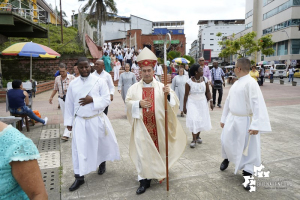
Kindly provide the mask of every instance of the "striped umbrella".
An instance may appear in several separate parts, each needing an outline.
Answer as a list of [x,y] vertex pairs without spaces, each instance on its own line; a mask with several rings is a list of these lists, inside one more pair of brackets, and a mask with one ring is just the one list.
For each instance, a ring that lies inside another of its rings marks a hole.
[[51,58],[55,58],[60,57],[60,54],[48,47],[43,45],[32,42],[20,42],[22,43],[17,43],[10,46],[1,52],[2,55],[13,56],[21,56],[30,57],[30,81],[32,78],[32,57]]
[[189,61],[188,60],[184,58],[179,57],[172,60],[172,62],[175,62],[181,64],[187,64],[191,62]]

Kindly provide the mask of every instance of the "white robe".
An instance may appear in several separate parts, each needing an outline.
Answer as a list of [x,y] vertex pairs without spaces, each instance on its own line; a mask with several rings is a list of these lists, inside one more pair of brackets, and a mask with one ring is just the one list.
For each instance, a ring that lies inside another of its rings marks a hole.
[[189,78],[187,76],[183,75],[178,75],[174,77],[172,81],[171,89],[174,90],[180,102],[180,111],[183,111],[183,107],[185,91],[185,85],[187,81]]
[[117,61],[115,66],[114,69],[114,81],[120,80],[118,79],[120,78],[119,71],[121,67],[121,65],[119,61]]
[[[264,99],[260,89],[256,81],[248,74],[240,78],[233,85],[230,90],[224,106],[221,122],[225,124],[221,135],[222,151],[222,156],[235,164],[235,175],[237,171],[242,169],[253,174],[254,166],[261,166],[260,133],[267,132],[271,132],[271,128],[268,114]],[[248,155],[246,157],[243,153],[247,146],[249,138],[249,133],[247,132],[251,129],[260,131],[257,135],[251,135],[248,151]]]
[[[110,95],[108,87],[104,79],[102,79],[90,74],[86,80],[84,80],[80,77],[72,81],[69,86],[66,98],[64,124],[66,126],[73,126],[72,151],[72,156],[74,173],[81,176],[97,170],[98,166],[104,161],[112,161],[120,159],[119,149],[115,134],[111,124],[109,120],[105,114],[103,114],[103,110],[110,104]],[[93,98],[93,102],[84,106],[79,106],[79,99],[84,98],[87,94]],[[92,117],[89,119],[84,119],[83,117]],[[98,114],[100,114],[100,116],[93,117]]]

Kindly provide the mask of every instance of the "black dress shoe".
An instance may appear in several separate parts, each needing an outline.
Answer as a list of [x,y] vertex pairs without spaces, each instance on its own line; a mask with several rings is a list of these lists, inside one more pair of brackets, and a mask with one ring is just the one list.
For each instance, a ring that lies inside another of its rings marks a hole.
[[106,169],[106,161],[102,162],[99,166],[98,174],[101,175],[105,173]]
[[83,180],[74,179],[76,180],[74,182],[69,189],[69,191],[74,191],[78,189],[81,185],[85,183],[85,181]]
[[227,169],[227,168],[229,164],[229,163],[228,159],[224,159],[220,166],[220,170],[223,171],[226,169]]
[[250,184],[249,182],[246,187],[244,186],[243,186],[245,190],[249,191],[251,189]]
[[147,190],[146,189],[150,187],[151,179],[150,180],[144,179],[143,179],[139,181],[140,183],[140,187],[137,189],[136,194],[138,194],[138,195],[143,193]]

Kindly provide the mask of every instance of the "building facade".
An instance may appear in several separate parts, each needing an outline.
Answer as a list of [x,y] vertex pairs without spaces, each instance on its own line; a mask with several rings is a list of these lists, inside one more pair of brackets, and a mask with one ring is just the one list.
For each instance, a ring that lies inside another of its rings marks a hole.
[[289,65],[289,64],[300,67],[300,31],[299,27],[300,23],[300,0],[246,0],[245,30],[237,34],[236,37],[237,38],[247,33],[254,31],[257,33],[257,39],[267,34],[271,34],[272,35],[274,54],[270,56],[263,55],[259,52],[252,55],[249,58],[257,63],[261,61],[267,61],[271,64],[275,64],[279,63]]
[[[220,60],[222,59],[218,56],[221,51],[221,46],[217,43],[222,40],[222,35],[223,36],[227,36],[240,32],[245,29],[245,20],[243,19],[234,19],[230,20],[199,20],[197,25],[199,25],[198,38],[199,52],[200,56],[204,56],[205,52],[211,52],[210,56],[211,60]],[[217,33],[222,33],[221,37],[217,37]]]
[[189,55],[195,59],[195,61],[200,57],[199,54],[199,45],[198,40],[194,40],[192,44],[191,45],[191,49],[189,49]]

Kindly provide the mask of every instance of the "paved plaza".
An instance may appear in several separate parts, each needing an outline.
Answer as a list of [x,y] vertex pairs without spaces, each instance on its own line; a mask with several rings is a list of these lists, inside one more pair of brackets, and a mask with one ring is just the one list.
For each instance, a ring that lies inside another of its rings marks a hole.
[[[245,191],[241,184],[244,180],[240,170],[235,176],[234,167],[231,162],[228,169],[222,172],[219,168],[222,161],[221,154],[221,143],[220,139],[221,131],[219,123],[223,109],[217,108],[210,112],[213,127],[211,131],[200,133],[204,142],[192,150],[189,146],[192,137],[185,125],[185,119],[177,115],[187,135],[188,140],[185,151],[179,160],[170,170],[170,191],[166,192],[166,182],[161,184],[153,180],[151,186],[144,194],[137,196],[135,192],[139,185],[136,170],[129,156],[129,141],[131,128],[126,118],[124,104],[119,93],[115,92],[114,100],[109,107],[108,116],[114,128],[120,148],[121,160],[114,162],[107,162],[106,173],[100,176],[95,172],[85,176],[86,183],[74,192],[69,192],[68,188],[74,182],[71,153],[71,141],[63,142],[59,139],[63,132],[62,117],[61,112],[57,107],[57,100],[52,106],[47,102],[52,91],[45,92],[36,96],[33,105],[33,110],[39,110],[42,116],[49,118],[48,125],[44,126],[38,124],[30,127],[30,132],[22,131],[26,136],[32,139],[39,149],[41,156],[39,163],[46,188],[50,199],[56,200],[61,199],[121,199],[125,200],[140,199],[181,199],[281,199],[300,199],[300,176],[299,172],[300,160],[299,150],[300,146],[299,122],[300,106],[300,86],[293,87],[288,82],[281,86],[277,80],[272,84],[267,82],[261,88],[267,105],[273,133],[261,134],[261,142],[262,160],[265,167],[263,171],[270,172],[269,177],[254,177],[256,182],[256,191],[252,192]],[[0,103],[0,116],[7,116],[10,114],[5,112],[5,103]],[[223,103],[225,102],[230,86],[226,86],[224,90]],[[300,83],[300,79],[294,79]]]

